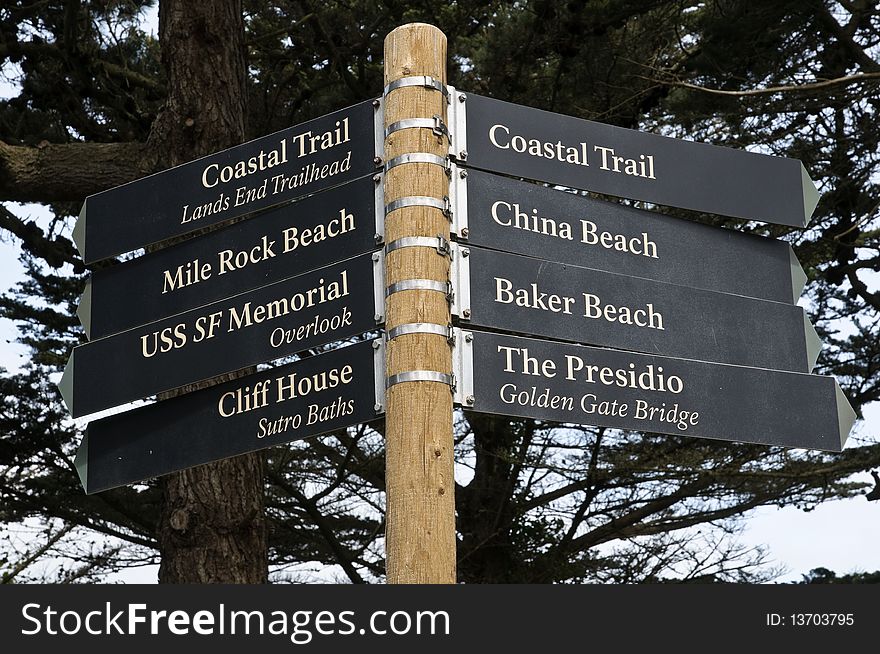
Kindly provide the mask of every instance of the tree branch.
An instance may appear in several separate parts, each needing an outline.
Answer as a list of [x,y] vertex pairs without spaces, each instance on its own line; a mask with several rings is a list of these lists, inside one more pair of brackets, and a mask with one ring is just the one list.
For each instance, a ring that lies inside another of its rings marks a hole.
[[705,87],[677,80],[663,80],[655,78],[643,78],[656,83],[688,89],[718,95],[737,97],[747,97],[767,95],[783,92],[804,92],[825,89],[829,87],[858,83],[873,80],[880,80],[880,72],[871,72],[867,73],[860,73],[817,82],[797,85],[775,86],[762,89],[745,90],[741,91],[727,90]]
[[33,221],[25,222],[0,204],[0,230],[6,230],[20,239],[24,250],[45,260],[48,265],[57,269],[65,263],[71,264],[76,272],[82,272],[84,268],[80,257],[70,240],[62,236],[57,236],[51,239],[46,238],[44,231]]
[[47,203],[61,201],[81,201],[88,195],[128,182],[152,172],[155,164],[151,152],[144,143],[99,143],[41,144],[35,147],[10,145],[0,141],[0,201],[32,202]]

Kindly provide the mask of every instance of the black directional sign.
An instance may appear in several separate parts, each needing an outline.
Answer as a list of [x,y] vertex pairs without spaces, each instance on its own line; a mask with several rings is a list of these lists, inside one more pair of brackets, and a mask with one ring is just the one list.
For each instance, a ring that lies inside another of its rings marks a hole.
[[471,247],[468,256],[470,271],[470,322],[474,325],[589,344],[670,356],[802,372],[810,372],[818,354],[820,343],[803,310],[799,306],[696,289]]
[[213,461],[300,439],[374,419],[374,349],[369,341],[251,375],[189,394],[91,422],[80,446],[75,463],[83,486],[87,493],[93,493]]
[[570,423],[792,447],[841,451],[856,416],[833,377],[769,370],[655,356],[486,333],[473,332],[473,368],[474,410],[484,412]]
[[525,255],[535,255],[563,263],[697,288],[795,304],[807,279],[790,246],[784,242],[665,216],[472,169],[467,178],[467,203],[468,241],[473,244]]
[[284,202],[361,177],[374,169],[374,107],[367,101],[121,186],[87,197],[72,236],[86,264],[133,250]]
[[818,201],[816,189],[800,161],[665,137],[575,118],[475,95],[468,93],[466,102],[467,132],[467,165],[479,168],[615,196],[722,215],[800,227],[806,225]]
[[94,339],[142,325],[305,272],[374,249],[376,242],[374,198],[375,182],[368,176],[335,189],[316,194],[297,202],[270,209],[260,216],[114,266],[95,271],[88,282],[77,313],[89,338]]
[[59,385],[64,401],[74,418],[137,399],[292,354],[326,343],[354,336],[375,327],[374,276],[375,263],[369,253],[350,260],[282,281],[159,321],[79,346],[73,350]]

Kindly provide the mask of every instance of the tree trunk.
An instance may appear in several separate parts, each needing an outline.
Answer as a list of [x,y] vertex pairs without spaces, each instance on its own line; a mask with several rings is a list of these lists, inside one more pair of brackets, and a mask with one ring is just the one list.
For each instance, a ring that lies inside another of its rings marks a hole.
[[[148,144],[158,154],[161,167],[173,166],[242,142],[245,136],[246,68],[241,0],[213,0],[205,2],[161,0],[159,32],[163,63],[170,84],[167,103],[153,125]],[[263,501],[262,454],[256,453],[220,461],[167,476],[163,479],[165,501],[158,530],[161,555],[160,583],[261,583],[267,581],[268,555]]]

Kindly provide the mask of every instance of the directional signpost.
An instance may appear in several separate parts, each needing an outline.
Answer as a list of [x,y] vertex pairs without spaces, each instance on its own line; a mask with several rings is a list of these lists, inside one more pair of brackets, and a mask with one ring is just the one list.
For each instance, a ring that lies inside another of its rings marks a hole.
[[529,256],[546,253],[553,261],[702,289],[796,304],[807,279],[790,246],[784,242],[683,220],[476,170],[470,170],[460,184],[466,188],[466,240],[472,244]]
[[[810,374],[822,344],[797,301],[806,278],[788,243],[707,226],[535,184],[526,180],[691,210],[799,227],[806,225],[819,197],[801,162],[632,131],[464,93],[445,86],[445,37],[435,27],[419,24],[398,27],[387,38],[384,99],[365,102],[87,198],[73,236],[86,264],[161,243],[165,248],[94,272],[77,311],[91,341],[74,349],[58,387],[74,418],[178,388],[185,394],[90,423],[75,461],[84,487],[91,493],[386,416],[387,577],[390,582],[445,583],[455,582],[453,399],[468,410],[567,423],[840,452],[856,416],[833,378]],[[361,335],[386,325],[385,341],[363,342],[213,385],[219,376]],[[166,242],[210,226],[217,228],[175,245]]]
[[209,462],[300,439],[372,420],[376,417],[375,372],[384,366],[382,352],[369,342],[361,343],[241,378],[186,395],[91,422],[78,451],[75,464],[86,493],[93,493]]
[[377,241],[374,200],[376,183],[368,176],[333,190],[319,193],[295,203],[268,210],[260,216],[114,266],[95,271],[87,283],[78,314],[89,338],[93,340],[245,292],[374,249]]
[[816,188],[800,161],[660,136],[580,119],[513,104],[473,94],[466,94],[466,145],[457,149],[467,153],[466,163],[473,167],[615,196],[722,215],[798,227],[806,226],[818,201]]
[[470,351],[473,394],[469,406],[477,411],[569,423],[586,424],[642,431],[840,452],[856,417],[834,378],[640,354],[485,333],[473,331],[460,337]]
[[375,169],[374,105],[371,100],[150,176],[88,197],[72,234],[85,264],[134,250],[307,195],[366,175]]
[[226,373],[303,351],[309,348],[358,335],[375,327],[376,307],[374,292],[378,257],[365,254],[350,260],[304,274],[77,347],[72,353],[59,386],[69,411],[77,417]]
[[815,363],[821,344],[802,308],[793,305],[691,288],[471,247],[458,251],[469,263],[469,306],[461,309],[461,316],[468,310],[468,320],[474,325],[589,344],[662,355],[809,373]]

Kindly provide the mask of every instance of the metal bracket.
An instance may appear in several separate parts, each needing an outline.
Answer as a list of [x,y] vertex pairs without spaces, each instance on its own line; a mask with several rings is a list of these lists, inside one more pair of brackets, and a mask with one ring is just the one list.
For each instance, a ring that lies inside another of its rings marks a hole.
[[475,402],[473,375],[473,332],[456,328],[454,332],[453,355],[453,368],[454,376],[457,382],[454,392],[454,403],[467,407],[473,406]]
[[436,90],[441,92],[449,103],[449,91],[445,85],[438,79],[428,76],[408,76],[396,80],[386,85],[383,91],[383,96],[387,96],[394,90],[405,87],[422,87]]
[[468,217],[467,208],[468,198],[467,183],[468,171],[452,163],[450,166],[450,183],[449,192],[450,202],[452,206],[451,225],[451,232],[455,234],[461,239],[467,239],[469,236]]
[[470,289],[470,273],[469,262],[470,248],[452,243],[450,247],[452,254],[450,269],[451,286],[453,291],[450,310],[452,315],[458,316],[464,320],[469,320],[471,316]]
[[392,375],[386,378],[385,383],[385,388],[387,389],[399,383],[423,381],[442,383],[450,386],[450,390],[454,393],[455,385],[455,377],[451,374],[428,370],[413,370]]
[[379,251],[372,253],[374,284],[374,319],[376,324],[380,324],[384,323],[385,317],[385,278],[384,255]]
[[410,334],[431,334],[443,336],[449,343],[453,342],[453,333],[451,325],[445,325],[430,323],[418,322],[420,323],[408,323],[399,325],[387,331],[386,339],[390,341],[400,336]]
[[378,415],[384,413],[385,409],[385,347],[383,338],[378,338],[373,340],[372,344],[374,349],[374,387],[375,391],[374,412]]
[[374,108],[374,161],[378,167],[384,159],[384,97],[379,98],[374,99],[372,103]]
[[397,199],[385,205],[384,212],[386,216],[395,210],[407,207],[420,206],[425,206],[435,208],[441,211],[447,218],[452,219],[453,212],[451,203],[449,197],[445,195],[442,200],[438,198],[427,196],[406,196]]
[[384,136],[386,139],[392,134],[403,129],[420,128],[430,129],[436,136],[445,136],[451,143],[451,139],[449,131],[441,116],[436,114],[431,118],[409,118],[394,122],[384,130]]
[[451,299],[452,289],[450,283],[436,280],[426,279],[409,279],[390,284],[385,290],[385,298],[398,292],[410,290],[424,290],[440,292]]
[[390,243],[385,246],[385,254],[387,255],[398,249],[410,247],[430,247],[436,250],[438,254],[442,256],[451,257],[450,242],[442,236],[438,235],[437,237],[414,236],[408,237],[402,237]]
[[377,246],[384,242],[385,230],[384,195],[384,190],[383,177],[382,173],[377,173],[373,176],[374,186],[374,206],[375,228],[374,239]]
[[386,162],[384,169],[386,173],[393,168],[400,165],[410,163],[424,163],[436,165],[442,167],[449,176],[451,163],[448,157],[443,157],[429,153],[414,152],[412,153],[404,153]]
[[450,143],[449,154],[455,159],[462,162],[467,160],[466,104],[467,98],[466,94],[457,90],[453,87],[449,86],[450,99],[448,113],[451,134]]

